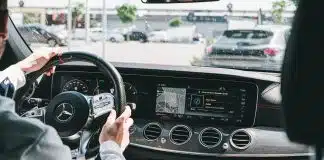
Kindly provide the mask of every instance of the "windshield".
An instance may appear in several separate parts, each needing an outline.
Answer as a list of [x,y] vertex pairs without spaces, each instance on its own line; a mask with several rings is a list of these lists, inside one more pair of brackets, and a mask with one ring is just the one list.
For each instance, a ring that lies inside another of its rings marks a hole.
[[16,0],[9,0],[8,4],[11,18],[28,45],[34,50],[41,47],[50,47],[61,46],[64,51],[86,51],[98,55],[111,62],[138,63],[185,66],[210,67],[218,67],[275,72],[280,71],[286,45],[290,31],[290,27],[296,8],[295,0],[265,0],[261,1],[251,0],[223,0],[212,2],[171,4],[144,4],[139,0],[57,0],[53,1],[35,0],[23,0],[23,4]]

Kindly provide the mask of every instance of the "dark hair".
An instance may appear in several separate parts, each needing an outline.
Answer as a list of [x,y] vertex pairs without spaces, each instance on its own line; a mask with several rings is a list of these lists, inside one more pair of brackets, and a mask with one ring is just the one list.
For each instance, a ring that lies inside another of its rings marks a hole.
[[7,0],[0,0],[0,10],[6,10],[8,5],[7,4]]

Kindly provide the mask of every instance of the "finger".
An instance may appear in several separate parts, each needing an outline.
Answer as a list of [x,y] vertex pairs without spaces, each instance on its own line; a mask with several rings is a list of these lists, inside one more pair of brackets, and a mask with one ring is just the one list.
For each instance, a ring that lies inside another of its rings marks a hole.
[[61,49],[61,47],[54,47],[56,48],[52,48],[52,54],[56,55],[56,54],[60,53]]
[[54,66],[52,67],[50,72],[52,73],[50,74],[54,74],[55,72],[56,66]]
[[115,122],[117,125],[117,138],[116,136],[117,140],[117,141],[121,142],[118,144],[122,144],[123,138],[127,132],[126,133],[124,129],[124,125],[123,121],[125,119],[121,118],[122,120],[119,120]]
[[110,126],[111,125],[115,122],[116,118],[116,111],[115,110],[111,110],[111,111],[107,119],[106,124],[106,125]]
[[133,125],[134,121],[132,118],[128,118],[125,123],[124,126],[126,130],[127,128],[127,130]]
[[115,124],[119,127],[124,124],[126,119],[124,118],[126,117],[118,117],[115,122]]
[[55,70],[55,66],[51,67],[52,68],[48,71],[44,73],[48,76],[52,76],[50,75],[54,74]]
[[123,118],[128,119],[131,115],[131,110],[129,106],[126,106],[125,110],[124,111],[120,116],[119,118],[121,117],[125,117]]
[[63,54],[63,51],[61,47],[58,47],[56,51],[57,55],[60,56]]

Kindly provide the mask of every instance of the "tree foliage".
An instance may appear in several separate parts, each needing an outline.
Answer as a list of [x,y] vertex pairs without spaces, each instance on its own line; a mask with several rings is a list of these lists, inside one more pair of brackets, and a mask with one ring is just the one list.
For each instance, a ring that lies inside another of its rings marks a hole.
[[136,14],[137,10],[136,6],[128,4],[123,4],[122,6],[118,7],[117,8],[117,14],[120,19],[122,23],[131,23],[136,20]]
[[169,26],[172,27],[179,27],[182,23],[181,19],[179,18],[175,18],[173,19],[169,22]]
[[281,1],[277,1],[273,2],[272,7],[272,16],[274,20],[274,22],[279,24],[283,23],[283,16],[282,16],[284,11],[287,6],[287,4],[285,0],[279,0]]

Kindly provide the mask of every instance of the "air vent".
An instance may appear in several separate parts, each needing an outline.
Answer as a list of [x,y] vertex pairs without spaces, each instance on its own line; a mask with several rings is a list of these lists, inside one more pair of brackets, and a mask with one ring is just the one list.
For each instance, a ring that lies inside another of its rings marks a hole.
[[199,140],[200,142],[204,147],[211,148],[218,146],[221,143],[222,139],[222,134],[218,129],[211,127],[209,127],[202,130],[199,135]]
[[244,130],[238,130],[236,131],[231,135],[230,142],[233,147],[237,149],[244,149],[248,148],[251,143],[251,137],[249,133]]
[[162,129],[158,123],[150,123],[148,124],[144,127],[143,134],[145,138],[146,139],[150,141],[155,140],[159,138],[162,132]]
[[187,143],[190,139],[192,135],[192,133],[189,127],[188,127],[184,125],[178,125],[174,127],[173,127],[170,132],[170,138],[171,142],[177,145],[181,145]]

